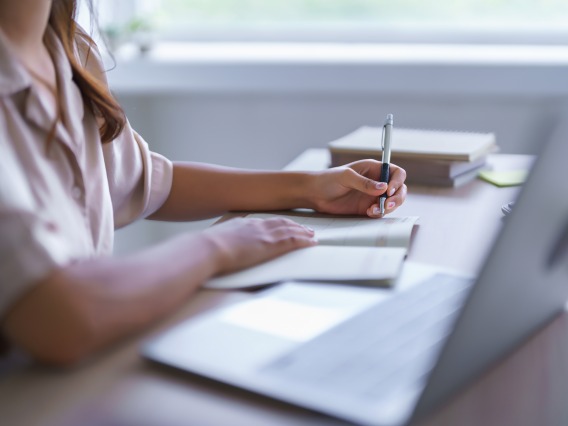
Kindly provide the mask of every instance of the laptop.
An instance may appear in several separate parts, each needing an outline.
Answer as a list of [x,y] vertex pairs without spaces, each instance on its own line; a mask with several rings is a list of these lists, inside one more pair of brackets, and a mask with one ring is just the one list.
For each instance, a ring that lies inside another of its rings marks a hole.
[[568,127],[564,126],[555,135],[537,160],[480,273],[475,279],[429,266],[407,262],[395,290],[383,290],[351,286],[290,282],[262,291],[245,301],[192,318],[152,338],[143,346],[142,353],[147,359],[363,425],[403,425],[426,414],[509,352],[564,310],[568,291],[568,169],[565,164],[568,157]]

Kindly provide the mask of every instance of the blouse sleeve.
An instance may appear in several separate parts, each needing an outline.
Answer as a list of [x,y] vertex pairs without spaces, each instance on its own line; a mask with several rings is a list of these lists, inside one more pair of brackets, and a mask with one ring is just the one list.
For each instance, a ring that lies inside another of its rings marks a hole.
[[[110,193],[114,212],[115,228],[120,228],[138,219],[147,217],[160,208],[167,198],[170,192],[173,178],[173,163],[161,155],[151,151],[148,145],[140,135],[133,130],[128,121],[121,134],[113,142],[102,145]],[[77,56],[84,67],[110,91],[107,80],[103,62],[100,53],[94,45],[89,45],[80,29],[76,38]]]
[[[0,141],[0,319],[4,316],[8,308],[36,282],[58,266],[68,263],[73,257],[72,250],[58,234],[52,223],[38,213],[32,196],[28,181],[24,173],[24,169],[18,158],[5,139]],[[0,139],[4,137],[0,131]]]
[[133,130],[127,125],[121,135],[111,143],[103,145],[103,150],[114,214],[115,228],[120,228],[140,218],[144,218],[150,215],[160,208],[167,198],[170,192],[173,178],[173,165],[168,159],[156,153],[150,151],[146,142]]

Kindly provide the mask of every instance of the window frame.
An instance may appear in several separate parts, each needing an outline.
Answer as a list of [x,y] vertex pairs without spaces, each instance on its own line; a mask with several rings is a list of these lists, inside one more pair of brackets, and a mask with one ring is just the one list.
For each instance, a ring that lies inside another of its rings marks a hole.
[[568,29],[558,28],[544,30],[540,28],[511,28],[503,30],[480,28],[450,28],[438,29],[425,26],[417,26],[412,29],[397,27],[386,28],[382,30],[370,29],[360,29],[356,31],[348,29],[333,29],[315,26],[309,29],[278,28],[269,30],[249,29],[226,27],[222,29],[199,29],[183,31],[156,31],[154,35],[156,40],[171,42],[218,42],[229,43],[233,42],[270,43],[280,42],[285,43],[366,43],[389,44],[393,43],[412,44],[479,44],[500,45],[504,44],[519,45],[568,45]]
[[[342,27],[332,28],[326,25],[314,25],[309,27],[273,26],[269,29],[234,27],[229,26],[166,31],[154,30],[152,35],[156,41],[177,42],[245,42],[260,43],[264,42],[351,43],[459,44],[501,44],[524,45],[568,45],[568,25],[548,25],[511,25],[506,27],[474,25],[449,25],[442,28],[434,25],[386,25],[379,30],[375,27],[362,25],[356,28]],[[144,14],[146,0],[123,0],[117,10],[114,0],[99,0],[98,4],[103,10],[99,14],[103,22],[111,17],[115,22],[124,23]]]

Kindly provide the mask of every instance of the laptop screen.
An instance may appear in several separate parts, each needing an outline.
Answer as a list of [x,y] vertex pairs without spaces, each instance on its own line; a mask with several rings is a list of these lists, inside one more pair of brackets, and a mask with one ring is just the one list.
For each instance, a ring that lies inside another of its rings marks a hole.
[[491,363],[503,356],[562,311],[568,297],[568,192],[568,125],[561,125],[538,158],[510,215],[504,219],[503,229],[488,257],[476,284],[473,288],[435,367],[416,411],[417,415],[440,403],[458,388],[478,375]]

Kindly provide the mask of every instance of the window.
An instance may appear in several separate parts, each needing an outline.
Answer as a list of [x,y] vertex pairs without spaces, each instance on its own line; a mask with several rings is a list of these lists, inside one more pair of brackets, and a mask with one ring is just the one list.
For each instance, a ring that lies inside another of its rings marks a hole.
[[542,42],[555,44],[568,42],[568,2],[564,0],[439,0],[435,2],[420,0],[130,0],[133,8],[132,17],[152,28],[161,38],[167,39],[240,41],[244,40],[267,41],[400,41],[415,42],[428,41],[461,42],[465,41],[484,42],[516,41],[526,43]]

